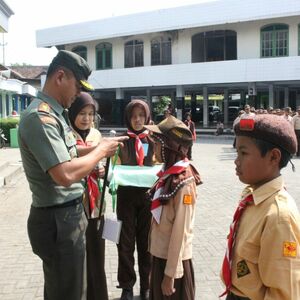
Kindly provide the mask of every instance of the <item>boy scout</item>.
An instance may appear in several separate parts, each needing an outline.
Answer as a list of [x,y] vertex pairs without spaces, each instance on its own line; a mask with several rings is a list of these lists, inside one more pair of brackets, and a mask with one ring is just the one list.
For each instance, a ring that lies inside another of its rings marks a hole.
[[150,242],[149,249],[153,257],[151,274],[150,291],[150,300],[161,300],[165,299],[176,300],[193,300],[195,297],[195,290],[194,273],[192,261],[192,250],[193,228],[195,216],[196,194],[196,185],[201,183],[200,177],[198,173],[187,158],[188,149],[192,143],[192,133],[183,122],[171,116],[156,125],[148,125],[144,127],[152,131],[152,136],[156,142],[155,153],[157,159],[164,163],[164,170],[158,173],[159,179],[148,193],[151,199],[151,212],[153,216],[150,233]]
[[235,126],[237,157],[235,161],[236,167],[236,173],[242,183],[248,184],[242,194],[242,198],[235,213],[228,237],[228,245],[222,268],[222,277],[227,289],[222,295],[228,294],[226,300],[239,299],[268,300],[300,300],[300,253],[299,249],[300,237],[300,216],[294,200],[286,190],[280,170],[287,165],[297,148],[297,141],[292,126],[281,117],[274,115],[258,115],[252,119],[242,119]]
[[98,146],[90,148],[91,152],[77,159],[76,143],[71,130],[65,117],[66,110],[71,104],[82,89],[88,90],[93,88],[86,81],[91,72],[85,60],[70,51],[59,51],[49,67],[44,88],[31,103],[21,116],[19,128],[19,143],[24,169],[32,194],[32,204],[28,221],[28,233],[33,252],[43,260],[44,282],[44,298],[48,300],[64,300],[69,299],[76,300],[85,299],[84,269],[85,257],[85,233],[87,221],[83,211],[82,202],[83,185],[79,181],[91,171],[101,158],[113,155],[123,138],[104,139]]

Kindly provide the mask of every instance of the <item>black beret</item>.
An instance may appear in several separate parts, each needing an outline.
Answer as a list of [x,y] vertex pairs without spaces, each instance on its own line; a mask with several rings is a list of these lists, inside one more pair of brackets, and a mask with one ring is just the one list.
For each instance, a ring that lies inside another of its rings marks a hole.
[[249,119],[242,119],[235,125],[234,130],[236,136],[245,136],[261,140],[268,142],[285,150],[289,153],[292,154],[296,153],[297,149],[297,139],[294,130],[293,126],[286,119],[281,116],[270,114],[261,114]]
[[88,91],[94,90],[94,89],[87,81],[88,78],[91,73],[91,69],[89,67],[87,63],[82,57],[75,53],[70,51],[64,50],[60,50],[56,56],[53,59],[49,67],[49,69],[57,67],[57,66],[64,67],[70,70],[74,75],[76,79],[80,84],[83,90]]
[[151,125],[143,126],[146,128],[154,132],[165,136],[170,139],[175,141],[178,143],[188,147],[192,145],[193,143],[192,134],[188,127],[181,121],[173,116],[172,115],[167,118],[163,120],[158,124],[156,125]]

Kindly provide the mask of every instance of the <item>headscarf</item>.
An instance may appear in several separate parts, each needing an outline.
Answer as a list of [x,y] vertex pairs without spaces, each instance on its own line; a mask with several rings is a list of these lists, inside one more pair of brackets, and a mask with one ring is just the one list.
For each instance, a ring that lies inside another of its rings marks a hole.
[[75,100],[69,109],[69,113],[68,111],[70,121],[73,128],[82,138],[85,142],[85,140],[90,131],[90,129],[84,130],[80,130],[80,129],[76,127],[75,122],[77,116],[84,107],[88,105],[92,105],[94,109],[94,113],[96,113],[96,104],[94,100],[90,94],[86,92],[81,92],[77,98]]
[[148,105],[147,102],[144,101],[139,99],[135,99],[128,103],[125,109],[125,123],[128,129],[138,134],[139,133],[145,130],[143,129],[137,132],[132,128],[131,123],[131,118],[132,112],[135,106],[139,106],[142,107],[145,113],[145,124],[143,125],[148,125],[150,122],[150,110]]

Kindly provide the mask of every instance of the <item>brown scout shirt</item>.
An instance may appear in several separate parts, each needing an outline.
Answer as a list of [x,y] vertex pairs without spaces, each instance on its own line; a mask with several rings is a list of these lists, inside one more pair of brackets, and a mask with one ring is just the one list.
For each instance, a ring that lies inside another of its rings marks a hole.
[[182,261],[187,260],[192,258],[192,249],[193,229],[195,216],[196,194],[196,187],[195,180],[193,179],[185,185],[176,193],[175,197],[169,200],[167,204],[163,206],[160,223],[158,225],[153,219],[150,231],[150,252],[153,256],[167,260],[166,267],[164,273],[172,278],[181,278],[183,275],[183,268]]
[[282,176],[280,176],[275,179],[263,185],[252,192],[254,199],[254,204],[247,207],[241,219],[237,233],[232,265],[232,286],[231,290],[234,294],[256,300],[300,300],[300,251],[299,247],[300,239],[300,216],[294,200],[284,188]]

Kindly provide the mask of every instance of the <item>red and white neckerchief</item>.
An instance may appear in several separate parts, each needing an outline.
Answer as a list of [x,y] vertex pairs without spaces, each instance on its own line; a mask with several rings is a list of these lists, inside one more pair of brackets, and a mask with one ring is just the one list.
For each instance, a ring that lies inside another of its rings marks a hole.
[[[100,193],[98,185],[98,175],[96,171],[92,171],[86,178],[87,182],[87,187],[89,198],[90,217],[92,218],[96,218],[98,217],[97,212],[98,214],[96,203],[97,205],[97,200],[99,199]],[[77,145],[84,146],[88,146],[88,144],[81,140],[77,140]]]
[[133,132],[129,130],[128,129],[127,133],[129,136],[130,137],[135,138],[135,147],[137,164],[140,166],[143,166],[144,157],[145,157],[143,146],[141,140],[142,139],[149,135],[149,131],[147,130],[146,130],[139,134],[138,135]]
[[226,289],[222,295],[219,296],[221,297],[225,295],[229,292],[232,285],[231,277],[232,257],[235,241],[237,230],[237,229],[240,219],[248,204],[253,203],[253,194],[249,194],[241,200],[235,212],[233,219],[233,221],[230,226],[230,231],[229,233],[227,247],[222,267],[222,273]]
[[162,206],[160,200],[160,196],[163,190],[164,184],[165,184],[165,180],[171,175],[175,174],[179,174],[182,172],[189,166],[190,162],[186,157],[184,160],[181,160],[177,162],[172,166],[163,172],[162,170],[156,175],[160,178],[159,179],[156,184],[155,188],[155,192],[151,203],[151,212],[155,220],[159,225],[162,210]]

